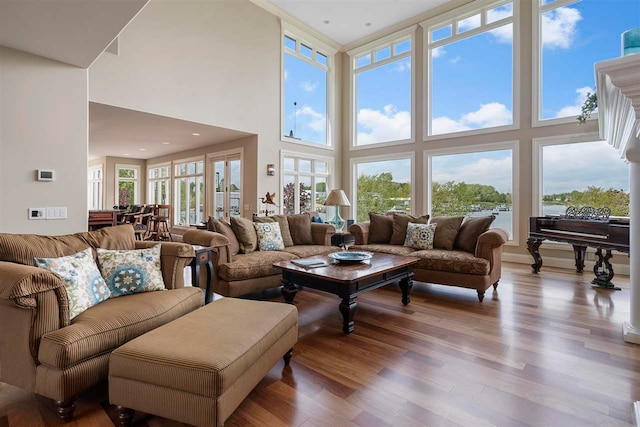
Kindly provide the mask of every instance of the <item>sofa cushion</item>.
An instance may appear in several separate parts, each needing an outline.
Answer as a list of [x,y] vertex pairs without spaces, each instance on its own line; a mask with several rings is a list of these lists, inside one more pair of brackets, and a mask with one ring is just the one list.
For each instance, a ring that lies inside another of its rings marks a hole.
[[490,270],[490,264],[488,260],[476,257],[468,252],[453,250],[432,249],[428,250],[415,251],[409,255],[421,258],[413,267],[414,270],[420,269],[424,269],[436,271],[451,272],[468,274],[485,275],[489,274]]
[[204,302],[202,289],[187,287],[161,292],[140,293],[107,300],[89,309],[75,318],[70,325],[46,334],[42,337],[38,354],[38,362],[60,369],[64,369],[82,361],[113,350],[134,338],[186,314],[201,306]]
[[458,233],[464,217],[462,216],[439,216],[431,218],[430,224],[436,223],[437,225],[434,238],[434,248],[440,249],[453,250],[455,240]]
[[311,231],[311,216],[307,213],[303,214],[287,215],[287,218],[293,242],[296,245],[310,245],[314,243]]
[[164,290],[165,286],[162,274],[160,257],[161,245],[157,244],[150,248],[127,251],[116,251],[97,248],[98,263],[103,276],[113,298],[134,293]]
[[113,227],[107,227],[99,230],[68,235],[54,236],[43,236],[31,234],[18,234],[0,233],[0,261],[14,262],[35,267],[34,258],[56,258],[70,255],[85,250],[88,246],[94,249],[98,247],[117,250],[130,250],[135,249],[135,237],[133,228],[130,224]]
[[277,221],[280,226],[280,231],[282,236],[283,242],[285,247],[289,247],[294,245],[290,230],[289,223],[286,215],[274,215],[267,217],[255,217],[254,222],[260,223]]
[[231,226],[239,243],[239,252],[243,254],[251,253],[257,249],[257,237],[255,229],[252,222],[247,219],[240,217],[231,217]]
[[365,245],[354,245],[350,246],[350,250],[366,251],[386,253],[390,254],[399,255],[408,255],[416,251],[415,249],[409,247],[397,245],[383,244],[369,244]]
[[313,245],[297,245],[282,250],[288,253],[293,254],[300,258],[304,258],[317,255],[326,254],[332,252],[338,251],[341,249],[335,246]]
[[420,250],[427,249],[433,249],[433,240],[435,231],[437,224],[418,224],[410,222],[407,226],[406,238],[403,246],[405,246]]
[[371,244],[376,243],[389,244],[393,233],[393,216],[374,213],[375,212],[369,212],[370,223],[368,241]]
[[389,243],[392,244],[402,245],[405,243],[407,232],[407,226],[409,222],[419,224],[427,224],[429,221],[429,215],[419,216],[421,217],[415,217],[411,215],[402,213],[393,213],[392,234]]
[[490,226],[496,217],[493,215],[489,215],[491,216],[474,218],[467,217],[462,224],[456,238],[454,245],[455,249],[463,250],[467,252],[474,253],[479,236],[483,233],[488,230]]
[[239,254],[233,257],[231,262],[223,264],[219,266],[219,276],[224,280],[229,282],[256,278],[274,275],[281,275],[282,271],[272,266],[274,262],[296,259],[295,255],[282,251],[272,251],[260,252],[259,251],[246,254]]
[[223,220],[211,219],[212,229],[211,231],[214,231],[221,234],[229,239],[229,250],[231,255],[235,255],[239,253],[240,248],[240,244],[230,224]]
[[255,228],[258,240],[258,251],[266,251],[281,250],[285,248],[280,230],[279,222],[274,221],[270,223],[254,223],[254,228]]

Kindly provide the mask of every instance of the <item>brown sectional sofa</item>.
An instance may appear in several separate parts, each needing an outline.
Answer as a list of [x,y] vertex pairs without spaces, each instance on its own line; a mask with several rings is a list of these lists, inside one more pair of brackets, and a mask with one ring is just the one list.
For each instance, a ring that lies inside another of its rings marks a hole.
[[351,234],[355,236],[355,244],[352,249],[419,257],[421,259],[413,267],[414,277],[417,281],[476,289],[479,300],[483,300],[486,289],[493,285],[495,289],[501,277],[501,260],[502,246],[508,239],[508,232],[501,228],[490,229],[479,236],[475,245],[471,244],[475,249],[473,253],[458,249],[439,249],[417,250],[397,244],[379,243],[369,244],[371,222],[363,222],[352,225],[349,230]]
[[258,291],[280,286],[281,282],[282,271],[272,266],[274,262],[283,261],[329,253],[340,249],[331,245],[331,238],[335,233],[335,228],[329,224],[311,222],[311,233],[313,244],[288,246],[281,250],[273,251],[255,251],[248,253],[232,253],[230,240],[221,233],[207,230],[188,230],[183,236],[183,242],[213,247],[212,256],[214,267],[213,291],[224,296],[235,297]]
[[194,258],[194,250],[189,244],[168,242],[162,243],[161,252],[162,274],[167,291],[139,293],[106,300],[70,320],[67,295],[62,280],[55,274],[34,266],[33,257],[57,257],[70,255],[88,247],[125,250],[150,247],[158,242],[135,242],[134,230],[129,224],[95,231],[62,236],[43,236],[0,233],[0,324],[4,325],[0,332],[0,381],[20,387],[56,401],[60,418],[71,420],[76,395],[107,378],[110,352],[132,339],[201,307],[204,301],[202,289],[184,286],[183,270]]

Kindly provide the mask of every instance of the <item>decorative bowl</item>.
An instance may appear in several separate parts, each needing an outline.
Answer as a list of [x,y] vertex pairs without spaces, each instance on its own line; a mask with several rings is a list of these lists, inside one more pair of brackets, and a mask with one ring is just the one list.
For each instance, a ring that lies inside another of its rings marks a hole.
[[338,262],[343,263],[358,263],[372,258],[373,256],[370,252],[347,251],[342,252],[337,252],[329,253],[328,256]]

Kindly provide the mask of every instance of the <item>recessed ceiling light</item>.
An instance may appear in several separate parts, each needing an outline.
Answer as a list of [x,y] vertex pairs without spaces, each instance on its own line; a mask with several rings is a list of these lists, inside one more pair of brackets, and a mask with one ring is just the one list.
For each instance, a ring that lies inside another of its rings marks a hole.
[[143,148],[138,149],[141,151],[146,151],[149,149]]
[[161,143],[164,145],[170,145],[170,142],[167,142],[165,141]]
[[372,24],[370,22],[368,22],[364,24],[366,25],[364,26],[370,27]]
[[323,22],[324,24],[328,24],[331,22],[328,20],[324,20]]
[[193,136],[200,136],[200,133],[192,133]]
[[129,156],[129,154],[127,153],[123,153],[123,156]]

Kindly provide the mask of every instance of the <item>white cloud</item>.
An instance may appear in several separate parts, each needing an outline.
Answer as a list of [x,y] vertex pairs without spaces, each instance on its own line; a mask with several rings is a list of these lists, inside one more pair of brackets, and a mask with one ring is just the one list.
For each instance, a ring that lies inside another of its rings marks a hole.
[[451,64],[455,64],[461,60],[462,59],[461,56],[457,56],[453,58],[448,61]]
[[581,13],[576,9],[568,7],[561,7],[551,10],[542,15],[541,30],[542,41],[543,47],[557,48],[561,48],[565,49],[570,47],[573,42],[576,32],[577,23],[582,19]]
[[446,54],[446,51],[443,46],[441,46],[431,50],[432,56],[432,58],[437,58],[442,56]]
[[487,11],[487,22],[492,23],[511,16],[513,15],[513,6],[512,2],[507,4]]
[[314,110],[312,107],[306,105],[296,111],[296,116],[299,117],[306,122],[302,124],[314,131],[318,132],[323,131],[326,127],[326,116]]
[[443,183],[451,181],[492,185],[500,192],[511,192],[512,182],[512,157],[510,156],[499,159],[484,157],[471,162],[463,160],[465,156],[453,155],[458,161],[457,165],[452,166],[448,163],[446,167],[438,168],[437,156],[433,162],[433,166],[432,181]]
[[581,108],[588,94],[596,91],[592,87],[587,86],[580,88],[576,89],[577,96],[574,100],[574,104],[569,106],[565,106],[556,113],[555,117],[558,118],[566,117],[577,116],[581,113]]
[[480,14],[479,14],[472,16],[459,21],[458,24],[458,28],[459,32],[462,32],[479,27],[481,23],[481,19]]
[[365,108],[358,111],[357,121],[359,129],[357,136],[358,145],[363,145],[381,142],[401,140],[410,138],[411,134],[411,114],[407,111],[399,111],[392,105],[387,105],[383,107],[383,111]]
[[407,59],[401,60],[397,62],[394,68],[394,70],[398,72],[402,72],[411,70],[411,61],[408,57]]
[[493,127],[511,124],[512,120],[512,113],[504,104],[496,102],[486,104],[482,104],[478,110],[465,114],[458,120],[455,120],[445,116],[432,119],[432,134],[436,135],[461,131],[479,128],[484,128]]
[[300,88],[307,92],[313,92],[319,85],[319,84],[316,80],[316,82],[315,82],[304,81],[300,82]]
[[493,35],[498,43],[508,44],[512,44],[513,40],[513,24],[507,24],[490,31],[488,32]]
[[288,79],[288,70],[285,69],[284,72],[284,80],[287,81]]

